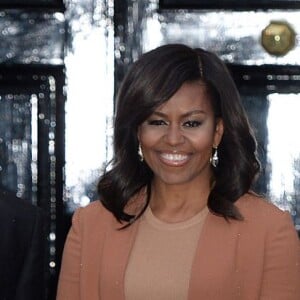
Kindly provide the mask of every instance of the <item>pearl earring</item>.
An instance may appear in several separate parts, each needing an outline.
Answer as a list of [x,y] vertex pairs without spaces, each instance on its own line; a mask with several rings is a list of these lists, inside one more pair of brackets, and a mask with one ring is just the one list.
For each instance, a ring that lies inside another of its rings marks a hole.
[[138,148],[138,153],[140,161],[143,162],[144,159],[142,150],[140,142]]
[[212,148],[214,149],[214,152],[210,159],[210,162],[213,167],[216,168],[219,162],[217,147]]

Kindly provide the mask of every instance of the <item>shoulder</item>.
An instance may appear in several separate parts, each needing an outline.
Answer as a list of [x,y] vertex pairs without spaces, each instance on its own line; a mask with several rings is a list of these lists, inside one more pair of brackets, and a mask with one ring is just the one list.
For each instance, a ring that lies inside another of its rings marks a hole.
[[64,252],[72,256],[73,249],[81,249],[82,253],[87,253],[88,256],[97,249],[98,249],[102,242],[105,238],[107,231],[117,226],[113,224],[118,224],[114,217],[102,204],[99,200],[96,200],[84,207],[80,207],[76,209],[72,217],[72,224],[69,230],[65,246]]
[[114,217],[111,212],[108,211],[102,204],[99,200],[96,200],[87,205],[88,206],[78,208],[75,212],[73,216],[73,224],[78,222],[80,226],[97,226],[108,222],[112,222],[114,219]]
[[97,200],[90,203],[86,206],[78,208],[75,212],[75,214],[79,214],[84,218],[90,218],[102,216],[107,217],[112,214],[101,204],[100,200]]
[[[34,249],[38,248],[43,249],[41,243],[44,241],[45,235],[46,215],[41,208],[36,207],[27,200],[21,199],[17,197],[12,193],[0,191],[0,228],[2,244],[0,245],[0,251],[5,251],[7,250],[1,250],[7,247],[11,250],[9,256],[15,259],[21,259],[22,255],[30,257],[35,254]],[[5,256],[8,255],[7,251]]]
[[300,278],[300,245],[297,233],[291,217],[289,213],[280,209],[265,198],[256,196],[248,193],[237,201],[237,206],[244,217],[244,221],[239,223],[239,238],[240,252],[243,257],[244,266],[247,267],[247,273],[250,268],[258,270],[262,268],[264,280],[262,282],[262,295],[269,299],[276,295],[281,299],[296,299],[300,292],[298,283]]
[[250,193],[243,196],[236,202],[236,205],[245,219],[242,223],[244,227],[262,234],[266,234],[274,232],[288,232],[293,235],[295,235],[296,231],[289,212],[282,210],[272,203],[267,199],[263,197],[255,195]]
[[34,220],[42,214],[41,209],[35,206],[28,201],[17,197],[14,193],[6,191],[0,190],[0,211],[1,219],[6,218],[16,218],[21,221],[22,220],[26,221],[27,222],[30,220]]
[[244,216],[246,220],[255,218],[257,220],[261,218],[264,220],[266,219],[270,220],[279,218],[288,213],[282,210],[266,198],[253,193],[249,193],[244,195],[235,203],[236,205]]

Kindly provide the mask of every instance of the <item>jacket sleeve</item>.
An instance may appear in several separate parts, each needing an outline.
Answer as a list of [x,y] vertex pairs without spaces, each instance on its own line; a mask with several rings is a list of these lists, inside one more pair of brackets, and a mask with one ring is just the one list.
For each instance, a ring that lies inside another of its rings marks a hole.
[[280,214],[280,217],[272,225],[269,231],[265,247],[264,269],[261,294],[260,300],[300,300],[300,242],[290,216],[286,211],[286,213]]
[[80,216],[81,208],[78,208],[74,214],[72,220],[72,225],[70,229],[65,243],[64,248],[61,267],[59,278],[57,294],[56,300],[80,300],[80,281],[81,259],[81,243],[82,241],[80,225]]
[[25,300],[29,299],[36,300],[41,300],[45,299],[45,232],[45,217],[42,211],[37,207],[33,220],[32,233],[30,237],[29,247],[26,251],[26,253],[22,269],[21,271],[16,289],[16,300]]

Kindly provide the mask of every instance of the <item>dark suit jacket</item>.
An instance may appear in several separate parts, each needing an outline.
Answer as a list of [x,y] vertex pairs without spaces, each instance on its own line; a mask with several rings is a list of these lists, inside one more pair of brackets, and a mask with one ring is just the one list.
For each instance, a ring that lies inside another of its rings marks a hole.
[[13,194],[0,190],[0,300],[39,300],[44,299],[45,290],[44,286],[45,262],[44,257],[45,249],[44,218],[41,209],[32,205],[27,201],[17,198]]

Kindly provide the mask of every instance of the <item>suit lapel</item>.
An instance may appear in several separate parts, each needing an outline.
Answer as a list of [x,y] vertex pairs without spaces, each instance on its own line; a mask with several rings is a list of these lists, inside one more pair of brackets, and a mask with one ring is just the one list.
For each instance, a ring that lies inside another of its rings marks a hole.
[[203,226],[196,252],[193,264],[191,275],[188,300],[198,300],[197,295],[203,295],[203,299],[212,299],[216,300],[220,299],[224,300],[235,299],[235,291],[232,287],[236,284],[234,276],[238,270],[237,265],[237,253],[239,245],[239,221],[233,221],[227,222],[223,217],[219,217],[209,213]]
[[105,274],[100,277],[100,283],[101,299],[120,300],[125,299],[124,290],[124,279],[126,268],[130,253],[138,227],[139,220],[127,228],[122,230],[117,230],[122,226],[113,219],[113,224],[109,228],[106,235],[102,256],[102,260],[100,268],[100,274]]

